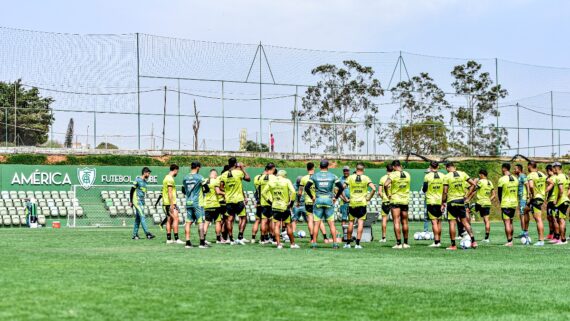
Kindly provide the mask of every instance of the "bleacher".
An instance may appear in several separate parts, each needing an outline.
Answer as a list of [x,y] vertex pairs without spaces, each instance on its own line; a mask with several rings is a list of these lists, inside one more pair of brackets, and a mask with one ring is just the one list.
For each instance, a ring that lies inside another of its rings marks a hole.
[[[129,190],[123,191],[101,191],[101,199],[108,214],[111,218],[126,217],[133,217],[135,211],[129,205]],[[161,207],[161,202],[155,210],[154,205],[161,193],[160,191],[148,191],[145,200],[145,209],[144,207],[145,216],[152,218],[153,224],[159,224],[164,219],[165,215]],[[421,221],[424,217],[424,212],[425,200],[423,192],[419,191],[414,191],[410,193],[409,219],[415,221]],[[253,191],[246,191],[246,195],[247,203],[245,207],[247,215],[250,221],[255,221],[255,200]],[[369,202],[368,209],[368,213],[380,213],[382,204],[381,199],[376,196]],[[179,191],[177,191],[177,203],[180,209],[184,209],[184,195]],[[335,206],[335,217],[340,217],[338,202]],[[185,215],[180,215],[180,223],[184,223]]]
[[26,225],[26,198],[36,198],[36,207],[38,218],[38,223],[42,225],[46,225],[46,219],[66,218],[75,211],[77,219],[84,216],[83,208],[79,205],[79,200],[74,197],[73,192],[69,191],[0,191],[0,211],[1,225],[5,227],[17,227]]

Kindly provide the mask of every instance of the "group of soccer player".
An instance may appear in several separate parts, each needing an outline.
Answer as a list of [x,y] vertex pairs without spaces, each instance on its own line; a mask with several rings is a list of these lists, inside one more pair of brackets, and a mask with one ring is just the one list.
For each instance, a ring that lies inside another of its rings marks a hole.
[[[180,169],[174,163],[163,180],[161,200],[166,217],[162,225],[166,225],[167,244],[185,244],[186,248],[193,248],[190,238],[192,225],[198,225],[199,248],[211,247],[206,237],[210,224],[215,226],[216,243],[236,245],[255,243],[259,231],[261,244],[273,244],[282,250],[285,237],[293,250],[300,247],[295,242],[296,226],[301,217],[305,217],[311,238],[311,248],[316,248],[320,231],[326,243],[332,243],[332,248],[339,248],[339,243],[345,241],[344,248],[362,248],[361,241],[369,203],[376,193],[381,200],[382,236],[380,242],[386,242],[387,217],[391,214],[396,242],[393,249],[406,249],[410,247],[408,217],[411,177],[397,160],[386,166],[387,173],[381,178],[377,187],[365,173],[365,166],[359,162],[352,174],[350,167],[344,167],[341,178],[329,171],[329,161],[321,160],[318,172],[312,162],[306,164],[307,175],[297,177],[295,185],[288,179],[286,170],[278,170],[273,162],[268,163],[262,173],[253,178],[256,213],[251,233],[251,241],[245,239],[244,235],[248,220],[246,210],[248,198],[243,186],[243,181],[250,182],[251,178],[244,166],[232,156],[220,174],[212,167],[207,178],[200,175],[201,165],[198,161],[191,164],[189,173],[183,178],[181,190],[185,196],[185,242],[179,239],[178,231],[180,210],[177,205],[175,179]],[[527,237],[531,211],[536,222],[539,238],[536,246],[544,246],[544,230],[541,213],[546,209],[550,231],[547,237],[552,244],[567,244],[565,222],[570,201],[568,197],[570,181],[559,163],[546,166],[546,174],[539,171],[536,162],[530,161],[527,166],[527,176],[521,164],[516,164],[513,174],[509,163],[502,164],[502,174],[496,191],[485,169],[481,169],[476,179],[471,178],[451,162],[445,164],[446,173],[441,172],[439,162],[431,162],[425,175],[422,190],[425,195],[427,216],[432,225],[434,242],[429,247],[441,247],[442,221],[446,212],[451,243],[447,250],[457,250],[456,236],[470,240],[470,248],[478,247],[470,222],[475,212],[482,217],[485,224],[485,242],[489,242],[490,228],[489,217],[494,199],[499,201],[508,246],[513,246],[513,221],[518,209],[521,219],[521,237]],[[136,212],[133,239],[138,239],[138,227],[141,223],[148,239],[154,238],[144,223],[144,201],[150,169],[145,167],[131,189],[131,203]],[[342,225],[346,227],[346,233],[337,233],[334,214],[337,201],[340,209]],[[233,230],[236,217],[238,221],[238,236],[235,240]],[[355,221],[358,228],[353,238]]]

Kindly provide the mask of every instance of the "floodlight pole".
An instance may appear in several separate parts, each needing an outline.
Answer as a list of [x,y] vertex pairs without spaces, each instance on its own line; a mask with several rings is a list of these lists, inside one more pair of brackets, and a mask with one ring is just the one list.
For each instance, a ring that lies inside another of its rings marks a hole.
[[139,47],[139,33],[136,33],[136,55],[137,77],[137,115],[138,127],[137,125],[138,131],[138,149],[141,149],[141,117],[140,110],[141,112],[140,103],[140,68]]

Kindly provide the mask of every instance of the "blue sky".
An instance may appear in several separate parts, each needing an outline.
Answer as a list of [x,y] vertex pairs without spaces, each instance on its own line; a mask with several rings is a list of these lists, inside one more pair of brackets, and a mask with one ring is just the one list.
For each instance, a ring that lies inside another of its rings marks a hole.
[[[311,1],[305,0],[273,1],[250,0],[238,1],[139,1],[73,1],[53,0],[49,1],[3,1],[0,17],[0,26],[52,32],[87,34],[130,34],[135,32],[208,41],[256,44],[260,41],[266,44],[289,47],[345,51],[402,51],[435,56],[469,58],[495,58],[535,65],[569,67],[568,54],[570,47],[567,37],[570,32],[570,1],[554,0],[549,1],[511,0],[496,1],[484,0],[473,1],[443,0]],[[566,69],[535,69],[525,66],[504,64],[505,76],[502,80],[508,83],[515,97],[511,96],[507,100],[539,94],[549,90],[569,91],[570,70]],[[548,116],[524,114],[521,118],[521,126],[547,128],[550,124]],[[227,129],[232,144],[236,144],[240,127],[248,127],[248,135],[254,135],[255,122],[229,122]],[[423,59],[419,56],[417,61],[409,61],[409,66],[416,71],[430,68],[447,75],[452,62],[441,61],[441,65],[422,66]],[[98,120],[98,135],[113,132],[112,116]],[[91,118],[81,114],[76,114],[77,132],[85,133],[89,124],[92,131]],[[549,111],[548,97],[543,96],[524,101],[530,106]],[[152,126],[155,135],[161,131],[161,118],[146,121],[143,133],[148,135]],[[570,101],[570,95],[561,95],[556,109],[559,114],[570,114],[570,107],[563,104]],[[501,123],[507,126],[514,126],[513,108],[502,111]],[[158,94],[144,102],[153,110],[161,110],[162,97]],[[287,117],[290,101],[285,109],[267,102],[267,108],[274,108],[278,117]],[[65,132],[68,114],[56,120],[55,132]],[[236,103],[234,114],[254,113],[257,108],[254,104],[243,109]],[[167,147],[176,148],[177,131],[167,132]],[[187,83],[181,87],[210,93],[213,88]],[[198,106],[207,106],[203,113],[218,113],[219,106],[200,101]],[[148,86],[176,86],[173,82],[146,82]],[[555,127],[567,128],[565,118],[556,121]],[[281,128],[285,134],[277,137],[277,141],[285,141],[288,129]],[[391,72],[392,64],[389,60],[383,73]],[[285,93],[277,89],[267,91],[276,95]],[[177,98],[169,94],[168,101],[172,102]],[[535,141],[531,145],[551,144]],[[218,135],[213,132],[206,132],[205,136]],[[247,91],[236,86],[233,91]],[[183,107],[188,107],[191,102],[186,100]],[[169,112],[174,112],[173,106],[168,105]],[[550,138],[550,133],[545,132],[545,139]],[[132,144],[127,138],[123,144]],[[220,144],[219,139],[211,144]],[[256,95],[254,88],[250,95]]]
[[324,1],[296,0],[269,1],[265,0],[223,1],[175,1],[123,0],[75,1],[69,0],[29,1],[3,1],[0,19],[2,25],[8,27],[70,33],[127,33],[138,32],[211,41],[257,43],[261,41],[269,44],[304,48],[355,51],[384,51],[401,50],[434,55],[457,57],[499,57],[504,59],[541,65],[570,66],[568,61],[569,42],[564,40],[570,32],[570,25],[567,14],[570,10],[570,2],[561,0],[540,1],[520,0],[491,1],[487,0],[468,1],[450,0],[371,0],[349,1],[330,0]]

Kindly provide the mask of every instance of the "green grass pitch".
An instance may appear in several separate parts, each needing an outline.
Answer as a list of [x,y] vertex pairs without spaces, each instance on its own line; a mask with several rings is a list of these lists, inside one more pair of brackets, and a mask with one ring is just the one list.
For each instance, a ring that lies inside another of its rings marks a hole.
[[[429,241],[411,241],[412,248],[408,250],[392,250],[394,236],[389,228],[389,243],[365,243],[363,250],[332,249],[325,245],[317,250],[308,249],[307,239],[301,240],[301,250],[284,249],[280,251],[270,246],[251,245],[243,246],[215,245],[210,249],[185,249],[180,245],[164,245],[165,235],[157,230],[158,239],[132,241],[128,229],[0,229],[0,320],[361,320],[570,320],[569,277],[570,247],[548,245],[542,248],[521,245],[517,240],[513,248],[502,247],[505,240],[501,223],[494,223],[490,245],[481,243],[478,250],[459,250],[455,252],[428,248]],[[483,225],[474,224],[478,239],[483,235]],[[411,234],[421,229],[420,224],[412,224]],[[443,246],[450,243],[444,230]],[[374,225],[377,236],[380,225]]]

